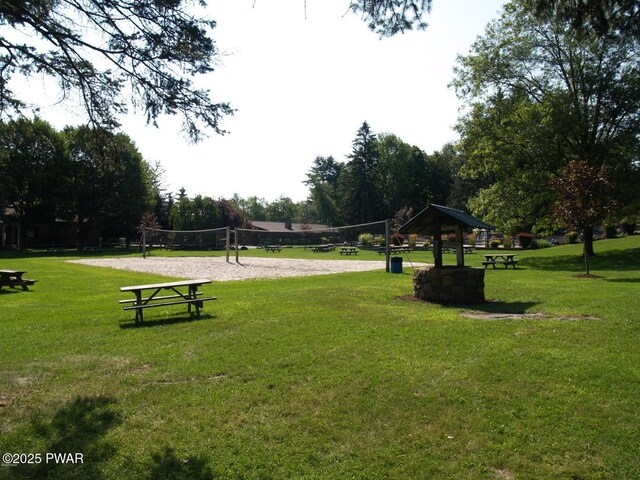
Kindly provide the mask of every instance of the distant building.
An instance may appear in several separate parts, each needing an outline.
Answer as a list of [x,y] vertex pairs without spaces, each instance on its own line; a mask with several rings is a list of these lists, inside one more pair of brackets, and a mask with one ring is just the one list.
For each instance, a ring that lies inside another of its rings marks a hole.
[[307,245],[323,243],[323,236],[332,231],[331,227],[326,225],[288,222],[251,221],[251,227],[255,232],[242,231],[240,235],[240,243],[251,245],[279,244],[290,245]]
[[[55,247],[73,248],[77,247],[79,226],[77,221],[67,221],[59,219],[47,222],[35,221],[26,226],[21,223],[13,207],[0,207],[0,249],[48,248]],[[99,231],[94,227],[85,232],[85,244],[89,243],[94,244],[99,242]]]

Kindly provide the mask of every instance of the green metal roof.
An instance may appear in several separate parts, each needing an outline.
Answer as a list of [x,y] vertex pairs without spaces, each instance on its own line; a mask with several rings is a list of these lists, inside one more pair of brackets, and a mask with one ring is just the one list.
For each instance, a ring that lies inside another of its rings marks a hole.
[[438,220],[441,226],[441,231],[448,231],[455,230],[456,227],[467,228],[479,228],[492,230],[494,227],[467,213],[460,210],[435,204],[431,204],[399,228],[399,232],[404,234],[413,233],[427,235],[433,235],[435,232],[435,226]]

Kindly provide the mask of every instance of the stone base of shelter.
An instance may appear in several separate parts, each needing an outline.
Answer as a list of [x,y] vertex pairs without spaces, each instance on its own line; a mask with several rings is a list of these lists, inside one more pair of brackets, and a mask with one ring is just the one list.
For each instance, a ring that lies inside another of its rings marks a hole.
[[484,282],[485,270],[476,268],[447,266],[442,268],[428,267],[415,269],[413,278],[414,294],[417,298],[437,303],[452,303],[457,304],[480,303],[485,302],[484,291]]

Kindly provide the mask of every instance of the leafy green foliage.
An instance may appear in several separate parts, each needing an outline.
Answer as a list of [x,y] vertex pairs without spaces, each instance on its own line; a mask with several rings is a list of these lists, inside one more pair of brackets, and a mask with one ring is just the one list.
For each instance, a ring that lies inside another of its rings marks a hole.
[[6,115],[26,109],[25,101],[8,89],[7,84],[11,78],[43,73],[57,80],[61,98],[67,98],[71,92],[78,92],[90,119],[95,126],[110,129],[118,125],[118,115],[126,112],[129,105],[142,110],[152,125],[161,114],[180,114],[183,120],[183,129],[190,139],[196,141],[201,138],[203,126],[222,134],[221,118],[234,112],[228,104],[212,102],[208,91],[194,87],[193,77],[212,72],[217,51],[210,35],[216,23],[193,14],[190,2],[179,0],[164,1],[152,0],[72,0],[61,2],[42,0],[0,1],[2,87],[0,91],[0,113]]
[[353,12],[361,14],[364,19],[369,22],[369,28],[380,35],[381,37],[393,35],[414,29],[424,30],[428,25],[422,18],[430,11],[432,0],[421,0],[417,1],[405,0],[352,0],[350,4],[350,8]]
[[0,194],[7,204],[13,206],[22,226],[22,235],[26,238],[26,234],[34,222],[53,222],[61,212],[55,207],[62,204],[70,186],[69,173],[70,167],[63,138],[47,123],[37,118],[33,120],[21,119],[7,123],[0,123]]
[[519,228],[545,230],[550,228],[552,196],[550,182],[571,159],[583,159],[596,168],[608,164],[616,186],[615,196],[623,205],[638,197],[630,179],[636,179],[640,126],[636,120],[640,106],[640,66],[637,61],[640,46],[633,36],[622,36],[612,39],[598,35],[581,33],[567,27],[565,22],[554,17],[539,18],[534,15],[528,1],[514,1],[507,4],[501,17],[488,26],[484,35],[475,42],[471,54],[459,59],[453,84],[460,98],[471,106],[458,125],[462,138],[462,152],[466,161],[461,171],[466,178],[483,180],[485,184],[470,203],[473,211],[506,231],[513,231]]
[[148,166],[130,138],[126,135],[121,133],[114,134],[108,131],[86,127],[67,127],[63,132],[68,148],[70,168],[66,174],[71,184],[65,204],[67,213],[61,217],[69,221],[76,219],[84,219],[79,225],[81,245],[84,236],[89,229],[97,227],[103,236],[110,237],[130,234],[136,227],[142,215],[153,204],[153,195]]

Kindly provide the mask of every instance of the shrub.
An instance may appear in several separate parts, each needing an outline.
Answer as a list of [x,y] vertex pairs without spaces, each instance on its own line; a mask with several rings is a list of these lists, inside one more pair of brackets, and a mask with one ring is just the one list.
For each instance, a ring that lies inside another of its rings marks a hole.
[[378,235],[373,238],[373,243],[384,247],[385,245],[386,247],[386,241],[384,236],[382,235]]
[[499,248],[500,244],[501,244],[500,240],[494,239],[496,240],[491,240],[490,244],[491,248],[495,248],[493,249]]
[[417,238],[417,234],[410,234],[408,238],[408,245],[412,247],[414,247],[416,246]]
[[565,240],[567,244],[573,244],[577,243],[578,237],[578,233],[574,231],[570,231],[565,233]]
[[476,236],[474,233],[471,233],[467,235],[467,239],[466,240],[467,244],[471,244],[471,245],[475,244]]
[[512,237],[509,235],[505,235],[503,238],[503,242],[504,248],[510,249],[512,246]]
[[533,239],[530,244],[529,247],[531,249],[536,249],[547,248],[552,246],[551,243],[544,239]]
[[363,245],[368,246],[373,245],[374,241],[374,238],[372,234],[368,233],[363,233],[358,236],[358,242]]
[[629,235],[633,235],[635,231],[637,221],[637,217],[633,215],[625,217],[620,221],[620,227],[625,234]]
[[614,225],[604,225],[605,238],[609,239],[616,238],[617,234],[617,227]]
[[523,249],[529,248],[530,245],[535,236],[533,234],[526,232],[522,232],[517,235],[517,236],[519,244]]

